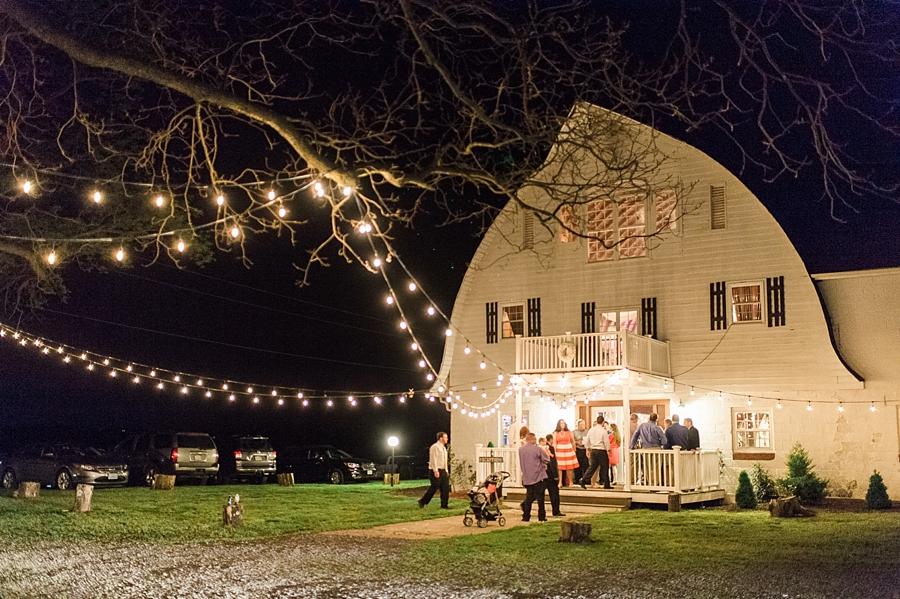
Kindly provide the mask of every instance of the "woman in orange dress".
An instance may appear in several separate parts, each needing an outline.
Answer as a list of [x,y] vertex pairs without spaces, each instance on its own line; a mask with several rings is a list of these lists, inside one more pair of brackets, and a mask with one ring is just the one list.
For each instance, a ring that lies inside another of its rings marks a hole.
[[609,451],[610,475],[609,479],[611,484],[616,484],[617,480],[617,466],[620,460],[620,455],[621,437],[617,425],[614,423],[609,423],[609,433],[610,449]]
[[574,438],[565,421],[561,419],[558,422],[554,435],[557,464],[559,472],[559,485],[561,488],[565,486],[571,487],[575,485],[574,476],[574,472],[579,466],[574,445]]

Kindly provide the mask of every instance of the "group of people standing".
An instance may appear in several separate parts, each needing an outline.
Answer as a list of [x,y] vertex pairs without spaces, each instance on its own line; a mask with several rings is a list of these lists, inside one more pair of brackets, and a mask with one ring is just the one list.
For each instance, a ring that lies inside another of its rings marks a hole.
[[633,428],[629,448],[634,449],[650,449],[654,448],[671,449],[678,446],[684,451],[697,451],[700,447],[699,431],[693,425],[692,418],[685,418],[685,425],[680,425],[680,418],[678,414],[673,414],[670,419],[665,419],[665,426],[658,426],[658,417],[657,413],[651,413],[647,422],[637,425],[638,416],[632,413],[632,420]]

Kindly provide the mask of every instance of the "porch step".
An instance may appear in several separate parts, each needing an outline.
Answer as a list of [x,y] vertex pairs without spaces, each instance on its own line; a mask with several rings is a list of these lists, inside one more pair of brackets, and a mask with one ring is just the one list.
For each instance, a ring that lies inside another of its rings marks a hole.
[[[612,511],[624,511],[630,509],[632,501],[631,495],[612,489],[608,490],[598,489],[584,490],[580,489],[560,489],[560,502],[561,510],[566,513],[596,513]],[[505,501],[506,505],[518,506],[525,498],[525,489],[521,488],[504,489],[506,493]]]

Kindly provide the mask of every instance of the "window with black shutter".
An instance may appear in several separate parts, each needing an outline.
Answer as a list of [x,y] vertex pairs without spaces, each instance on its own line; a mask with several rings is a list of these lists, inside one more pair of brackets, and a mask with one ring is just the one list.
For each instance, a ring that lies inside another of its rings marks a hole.
[[532,298],[527,300],[527,315],[528,321],[527,332],[527,336],[532,337],[541,336],[541,305],[540,298]]
[[766,279],[768,326],[770,327],[785,326],[786,321],[785,317],[784,292],[784,277],[780,276]]
[[497,302],[486,302],[486,343],[497,343],[498,339],[498,306]]
[[726,281],[710,283],[710,322],[711,330],[719,330],[727,328],[726,295]]
[[596,333],[596,317],[595,302],[586,302],[581,304],[581,334]]
[[641,335],[648,336],[657,339],[657,298],[654,297],[650,298],[642,298]]

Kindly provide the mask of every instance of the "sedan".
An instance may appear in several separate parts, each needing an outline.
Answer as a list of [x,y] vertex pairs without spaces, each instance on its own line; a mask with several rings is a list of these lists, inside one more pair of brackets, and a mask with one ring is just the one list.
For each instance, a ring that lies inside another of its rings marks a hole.
[[120,460],[107,456],[97,449],[61,444],[53,445],[36,445],[10,455],[4,460],[1,480],[4,488],[13,489],[21,482],[37,482],[44,486],[53,486],[62,490],[70,489],[79,484],[86,484],[98,486],[124,486],[128,481],[128,467]]

